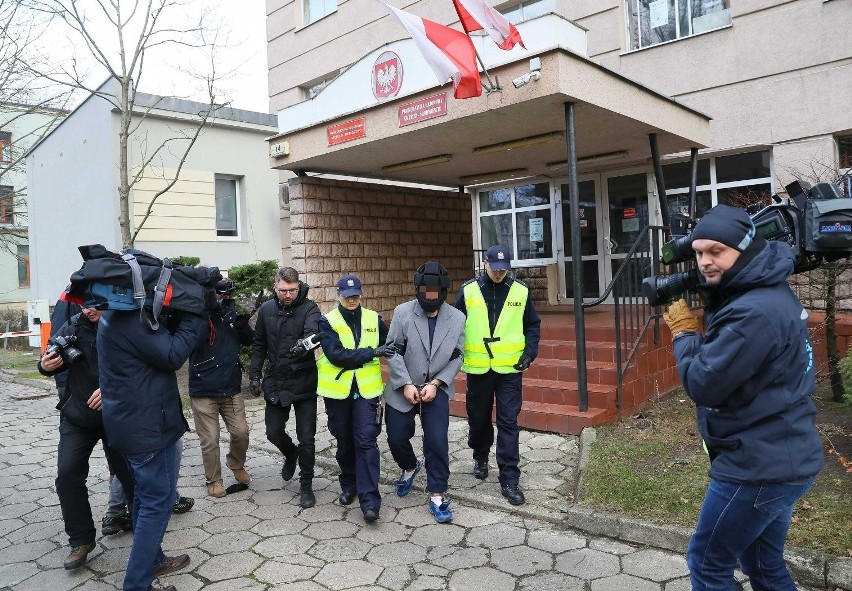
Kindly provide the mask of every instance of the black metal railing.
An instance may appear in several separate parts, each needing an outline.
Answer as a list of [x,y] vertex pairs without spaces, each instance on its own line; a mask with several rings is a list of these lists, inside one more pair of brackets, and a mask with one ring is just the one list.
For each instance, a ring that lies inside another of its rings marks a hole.
[[598,299],[581,304],[587,309],[602,304],[612,294],[614,306],[615,340],[615,358],[617,369],[617,393],[616,404],[620,408],[623,402],[623,378],[639,347],[649,327],[653,327],[655,344],[660,340],[660,319],[663,308],[650,306],[643,295],[642,288],[642,280],[652,275],[663,276],[678,271],[682,271],[685,264],[671,266],[661,265],[660,250],[666,235],[666,229],[662,226],[647,226],[642,231],[614,274],[612,280]]

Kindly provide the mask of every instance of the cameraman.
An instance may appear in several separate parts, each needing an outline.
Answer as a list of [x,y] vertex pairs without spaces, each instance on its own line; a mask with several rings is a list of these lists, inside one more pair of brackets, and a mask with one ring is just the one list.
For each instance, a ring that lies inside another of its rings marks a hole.
[[755,233],[754,225],[744,210],[721,204],[708,211],[690,235],[702,278],[699,289],[706,301],[704,335],[683,299],[671,305],[664,318],[672,333],[674,351],[682,384],[696,405],[698,427],[710,457],[710,483],[686,554],[694,591],[742,589],[732,576],[738,560],[754,591],[795,591],[795,585],[784,561],[783,550],[795,503],[809,490],[824,462],[821,440],[815,424],[813,351],[807,333],[807,313],[786,282],[794,267],[795,257],[790,245],[779,241],[768,242]]
[[99,385],[96,339],[98,323],[102,314],[97,309],[84,307],[81,312],[73,316],[58,328],[51,340],[52,345],[38,363],[38,369],[43,375],[52,376],[62,372],[67,374],[65,387],[61,391],[61,397],[56,409],[60,410],[60,417],[56,488],[71,550],[64,563],[65,570],[76,569],[85,563],[88,555],[95,547],[95,530],[86,482],[89,470],[89,458],[98,440],[102,441],[106,459],[132,499],[133,479],[125,459],[109,444],[104,428],[101,410],[101,393]]

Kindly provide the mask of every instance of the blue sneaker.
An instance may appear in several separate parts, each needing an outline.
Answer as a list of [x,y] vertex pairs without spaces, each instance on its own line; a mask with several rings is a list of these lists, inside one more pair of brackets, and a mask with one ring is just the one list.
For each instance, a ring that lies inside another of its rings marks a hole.
[[452,501],[451,499],[442,500],[440,505],[434,504],[436,503],[430,500],[430,510],[434,516],[437,523],[446,523],[451,521],[453,517],[453,512],[448,508]]
[[406,479],[405,476],[405,472],[401,475],[396,484],[396,492],[398,496],[403,497],[409,493],[413,485],[414,479],[421,469],[421,463],[418,459],[413,473],[410,478]]

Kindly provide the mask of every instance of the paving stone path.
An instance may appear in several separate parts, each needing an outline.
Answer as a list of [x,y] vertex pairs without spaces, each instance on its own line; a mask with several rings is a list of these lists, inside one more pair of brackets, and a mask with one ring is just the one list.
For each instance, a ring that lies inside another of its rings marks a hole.
[[[396,496],[390,483],[398,476],[384,445],[383,505],[380,522],[366,525],[356,504],[345,508],[335,502],[338,492],[332,444],[321,417],[317,445],[316,507],[304,510],[297,505],[298,478],[282,487],[280,454],[264,440],[261,403],[249,405],[252,428],[248,467],[253,477],[251,489],[216,500],[206,496],[197,436],[187,433],[179,489],[197,500],[191,512],[172,517],[163,545],[167,554],[188,553],[193,561],[187,570],[159,580],[158,585],[174,584],[179,591],[210,591],[429,590],[548,591],[686,591],[690,590],[684,556],[563,530],[547,517],[567,503],[566,482],[572,482],[577,450],[576,438],[522,433],[523,484],[530,502],[523,512],[513,512],[500,496],[495,473],[483,484],[467,474],[472,464],[465,442],[465,423],[454,419],[451,425],[451,491],[463,492],[467,502],[456,503],[453,524],[437,525],[428,511],[422,487],[403,499]],[[100,537],[87,565],[73,572],[61,568],[68,549],[55,490],[58,420],[54,395],[30,386],[0,382],[0,591],[120,590],[132,534]],[[93,455],[89,480],[90,497],[98,525],[106,503],[108,473],[100,446]]]

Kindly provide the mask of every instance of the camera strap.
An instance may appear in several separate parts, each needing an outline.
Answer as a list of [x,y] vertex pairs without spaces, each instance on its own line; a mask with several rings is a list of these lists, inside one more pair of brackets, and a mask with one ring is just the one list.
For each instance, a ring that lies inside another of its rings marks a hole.
[[150,317],[145,313],[145,300],[146,294],[140,266],[135,256],[129,252],[122,252],[122,260],[130,266],[134,290],[133,297],[140,309],[140,320],[153,330],[157,330],[159,326],[158,318],[163,308],[168,285],[171,278],[172,269],[169,259],[164,259],[158,280],[155,286],[152,309]]

